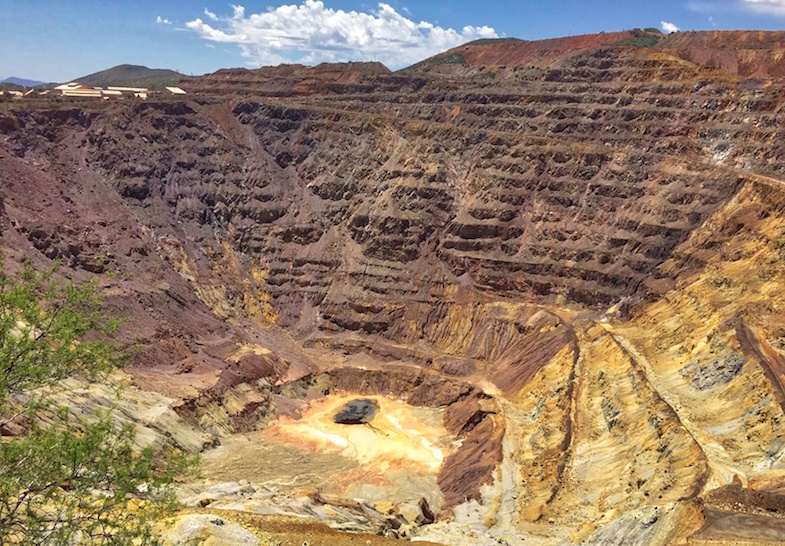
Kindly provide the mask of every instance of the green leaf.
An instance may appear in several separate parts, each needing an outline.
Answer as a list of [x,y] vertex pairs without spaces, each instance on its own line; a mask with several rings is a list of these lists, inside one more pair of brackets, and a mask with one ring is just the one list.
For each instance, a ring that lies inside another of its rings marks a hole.
[[170,486],[172,478],[196,463],[194,459],[171,453],[154,453],[150,450],[135,451],[133,428],[114,425],[111,410],[93,415],[88,419],[78,419],[68,408],[52,403],[52,394],[64,379],[74,376],[106,381],[108,373],[125,362],[127,357],[107,336],[117,328],[119,321],[105,318],[99,311],[100,298],[94,284],[77,285],[55,279],[56,267],[41,273],[29,268],[10,278],[0,268],[0,427],[22,420],[26,425],[25,434],[0,438],[0,543],[55,545],[77,544],[150,545],[158,543],[151,526],[161,515],[174,508],[174,494]]

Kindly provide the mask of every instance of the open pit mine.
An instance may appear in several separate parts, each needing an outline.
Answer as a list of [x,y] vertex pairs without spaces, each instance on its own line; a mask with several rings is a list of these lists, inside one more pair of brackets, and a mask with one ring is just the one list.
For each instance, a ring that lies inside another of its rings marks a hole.
[[[42,268],[60,259],[62,276],[99,282],[107,315],[126,318],[116,338],[136,350],[121,376],[126,385],[116,417],[136,427],[138,444],[200,454],[200,466],[176,486],[182,510],[159,529],[169,544],[387,544],[398,538],[444,545],[765,545],[785,540],[785,32],[681,32],[670,35],[638,30],[540,41],[488,40],[467,44],[395,73],[375,62],[224,70],[182,83],[186,95],[119,101],[38,97],[0,102],[0,245],[9,272],[26,260]],[[84,384],[68,400],[85,411],[106,404],[114,394],[101,384]]]

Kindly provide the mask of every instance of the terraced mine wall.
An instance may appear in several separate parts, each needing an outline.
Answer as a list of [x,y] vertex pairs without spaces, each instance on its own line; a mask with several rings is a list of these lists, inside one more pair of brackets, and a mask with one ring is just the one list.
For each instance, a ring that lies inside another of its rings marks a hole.
[[[140,392],[155,393],[155,404],[167,407],[166,422],[148,424],[151,439],[196,451],[299,415],[306,404],[335,393],[397,397],[412,407],[441,407],[444,426],[461,446],[446,457],[436,479],[445,510],[420,535],[445,544],[460,539],[617,544],[716,543],[769,536],[785,539],[776,521],[783,477],[783,232],[783,88],[778,64],[750,51],[779,51],[779,35],[732,34],[735,55],[719,54],[716,35],[660,37],[645,32],[539,44],[474,44],[395,74],[375,64],[222,71],[190,83],[188,98],[105,104],[48,101],[0,103],[0,237],[10,271],[26,260],[42,267],[60,259],[71,278],[99,278],[108,311],[130,317],[119,334],[124,342],[141,344],[127,372]],[[751,538],[738,529],[750,513],[762,531]],[[129,420],[145,419],[128,408]]]

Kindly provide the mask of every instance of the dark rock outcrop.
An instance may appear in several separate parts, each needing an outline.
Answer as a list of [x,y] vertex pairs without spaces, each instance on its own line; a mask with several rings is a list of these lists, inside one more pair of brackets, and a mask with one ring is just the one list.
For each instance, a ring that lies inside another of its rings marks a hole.
[[379,410],[379,405],[374,399],[356,399],[346,403],[333,417],[335,423],[351,425],[371,423]]

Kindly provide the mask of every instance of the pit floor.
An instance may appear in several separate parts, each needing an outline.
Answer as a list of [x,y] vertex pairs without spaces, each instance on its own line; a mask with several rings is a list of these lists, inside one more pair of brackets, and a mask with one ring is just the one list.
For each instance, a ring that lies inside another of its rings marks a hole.
[[[397,503],[426,497],[432,510],[438,511],[444,501],[436,481],[443,459],[456,449],[456,444],[443,425],[442,411],[435,408],[414,407],[394,398],[383,396],[328,396],[311,402],[299,420],[281,416],[267,429],[223,438],[221,446],[202,455],[201,475],[210,481],[223,482],[246,480],[253,484],[271,486],[283,493],[299,494],[319,489],[322,493],[370,503],[387,502]],[[346,402],[359,398],[376,399],[380,409],[369,425],[346,425],[334,423],[333,417]]]

